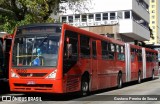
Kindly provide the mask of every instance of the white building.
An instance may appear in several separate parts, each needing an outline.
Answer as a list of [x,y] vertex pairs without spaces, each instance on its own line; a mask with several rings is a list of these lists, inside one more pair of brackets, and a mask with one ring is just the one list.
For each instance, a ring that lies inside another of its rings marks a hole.
[[[101,34],[111,34],[115,35],[113,37],[117,39],[119,39],[126,42],[132,42],[135,40],[142,41],[146,41],[150,39],[150,33],[148,23],[149,25],[149,10],[148,12],[149,4],[149,0],[91,0],[93,5],[92,9],[89,9],[89,11],[85,11],[82,13],[75,13],[71,12],[74,10],[70,10],[68,9],[65,14],[64,12],[61,16],[60,19],[61,22],[65,22],[74,26],[76,26],[84,29],[87,30]],[[112,33],[110,32],[111,30],[112,32]],[[97,26],[97,30],[96,28]]]

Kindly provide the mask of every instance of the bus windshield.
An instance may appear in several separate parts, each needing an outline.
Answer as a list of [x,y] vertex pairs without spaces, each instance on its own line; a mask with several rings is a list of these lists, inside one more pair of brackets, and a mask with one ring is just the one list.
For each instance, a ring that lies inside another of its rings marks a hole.
[[13,66],[56,66],[57,64],[57,59],[59,43],[59,36],[50,36],[40,37],[34,36],[36,37],[29,37],[19,38],[15,38],[15,41],[13,49],[13,58],[12,56],[13,62]]
[[57,33],[52,33],[47,34],[47,33],[30,34],[26,34],[26,35],[21,32],[17,32],[17,33],[15,37],[13,49],[12,58],[12,63],[13,67],[25,67],[29,66],[40,67],[56,67],[57,65],[58,52],[59,46],[60,35]]

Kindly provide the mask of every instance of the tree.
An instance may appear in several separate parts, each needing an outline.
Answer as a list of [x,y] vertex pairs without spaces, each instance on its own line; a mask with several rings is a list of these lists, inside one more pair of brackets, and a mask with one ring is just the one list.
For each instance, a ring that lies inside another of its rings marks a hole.
[[[88,1],[86,0],[0,0],[0,31],[5,31],[9,33],[13,33],[12,32],[15,26],[18,26],[33,23],[39,23],[54,22],[54,19],[50,17],[52,13],[58,13],[62,11],[60,11],[61,9],[64,13],[65,7],[64,5],[59,6],[60,3],[67,3],[72,9],[72,5],[76,5],[77,5],[77,7],[81,7],[80,5],[84,5],[83,1]],[[75,8],[76,6],[75,6],[73,7]],[[84,7],[86,7],[85,5]],[[78,8],[76,9],[78,10]],[[82,8],[79,8],[80,9]]]

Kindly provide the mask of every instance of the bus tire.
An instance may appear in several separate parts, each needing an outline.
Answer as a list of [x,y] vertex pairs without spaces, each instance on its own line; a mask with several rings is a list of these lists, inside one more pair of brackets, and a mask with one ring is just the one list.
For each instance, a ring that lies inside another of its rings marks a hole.
[[89,91],[89,81],[87,77],[82,77],[81,84],[81,89],[80,94],[81,96],[85,96],[88,95]]
[[154,70],[152,72],[152,80],[154,80],[155,79]]
[[142,83],[141,82],[141,72],[139,70],[138,75],[138,84]]
[[117,87],[120,88],[118,89],[122,88],[122,82],[123,84],[122,78],[122,74],[120,72],[118,75]]

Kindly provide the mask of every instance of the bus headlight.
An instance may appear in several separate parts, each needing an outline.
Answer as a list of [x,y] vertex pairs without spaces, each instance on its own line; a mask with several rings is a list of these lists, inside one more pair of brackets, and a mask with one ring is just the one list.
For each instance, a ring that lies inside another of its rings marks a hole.
[[19,78],[19,77],[12,69],[11,71],[11,77],[14,78]]
[[49,74],[46,78],[56,78],[56,76],[57,70],[54,70],[53,72]]

